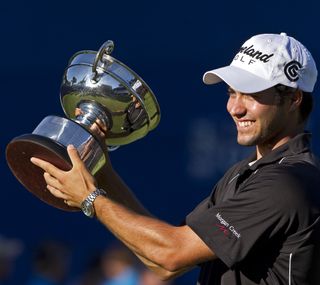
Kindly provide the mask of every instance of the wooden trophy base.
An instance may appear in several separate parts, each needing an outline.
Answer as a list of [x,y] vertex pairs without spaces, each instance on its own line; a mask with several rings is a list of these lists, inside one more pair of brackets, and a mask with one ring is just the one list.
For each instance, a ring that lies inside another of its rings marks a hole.
[[46,203],[57,208],[68,211],[79,211],[80,209],[66,205],[63,200],[55,197],[47,190],[46,186],[47,186],[43,176],[44,171],[40,168],[31,163],[30,158],[35,157],[48,161],[60,169],[66,171],[70,170],[72,166],[66,148],[62,144],[43,136],[32,134],[27,134],[15,138],[9,143],[6,149],[6,156],[7,162],[12,172],[22,185],[41,200]]

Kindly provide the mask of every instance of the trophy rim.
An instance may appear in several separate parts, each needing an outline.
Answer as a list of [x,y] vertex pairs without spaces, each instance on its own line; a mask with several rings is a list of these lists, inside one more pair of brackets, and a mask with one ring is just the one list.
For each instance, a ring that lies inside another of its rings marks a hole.
[[[149,119],[148,119],[150,127],[149,131],[157,127],[160,122],[161,118],[161,111],[159,103],[153,91],[143,78],[132,69],[122,62],[109,54],[105,54],[104,57],[111,60],[111,62],[115,62],[124,68],[131,73],[132,73],[135,78],[142,82],[145,87],[147,88],[150,93],[157,111],[157,116],[156,121],[150,124],[153,118],[149,115],[147,108],[145,106],[144,101],[138,93],[127,83],[121,77],[107,69],[102,66],[97,66],[97,69],[101,69],[107,74],[117,80],[119,80],[136,96],[148,115]],[[72,55],[68,62],[68,66],[65,68],[65,72],[71,67],[77,65],[83,65],[93,67],[93,63],[84,62],[80,62],[75,64],[72,63],[78,56],[88,54],[97,55],[99,51],[89,50],[82,50],[77,52]]]

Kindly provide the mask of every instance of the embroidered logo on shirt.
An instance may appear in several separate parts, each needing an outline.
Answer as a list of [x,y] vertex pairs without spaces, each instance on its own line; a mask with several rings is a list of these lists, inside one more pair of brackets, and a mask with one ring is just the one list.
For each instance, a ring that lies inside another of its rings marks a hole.
[[229,231],[228,228],[227,228],[224,226],[220,224],[221,225],[217,224],[215,225],[223,232],[225,236],[228,236],[229,235]]
[[219,228],[219,230],[223,232],[225,236],[228,236],[230,232],[238,239],[241,237],[241,234],[239,233],[238,232],[233,225],[231,225],[222,217],[220,213],[218,213],[217,212],[216,217],[220,223],[215,225]]

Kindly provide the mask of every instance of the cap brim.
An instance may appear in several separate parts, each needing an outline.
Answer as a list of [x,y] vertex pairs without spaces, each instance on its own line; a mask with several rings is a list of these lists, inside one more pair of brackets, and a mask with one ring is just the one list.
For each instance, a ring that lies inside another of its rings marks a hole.
[[231,65],[228,66],[212,70],[205,73],[203,77],[203,82],[206,84],[215,84],[219,82],[223,81],[227,84],[232,88],[237,91],[245,93],[253,93],[261,91],[269,88],[276,85],[276,82],[268,81],[249,72],[240,68]]

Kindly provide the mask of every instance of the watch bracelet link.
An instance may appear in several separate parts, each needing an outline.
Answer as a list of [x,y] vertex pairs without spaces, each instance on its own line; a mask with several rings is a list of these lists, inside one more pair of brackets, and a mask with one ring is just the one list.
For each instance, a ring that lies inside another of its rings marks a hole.
[[106,191],[102,189],[97,188],[92,192],[91,192],[87,197],[81,204],[81,209],[84,214],[89,217],[92,218],[95,216],[95,211],[94,206],[93,204],[96,198],[101,195],[106,197],[107,195]]
[[97,197],[101,195],[106,196],[106,192],[103,189],[97,188],[87,196],[86,200],[91,201],[89,202],[93,203]]

